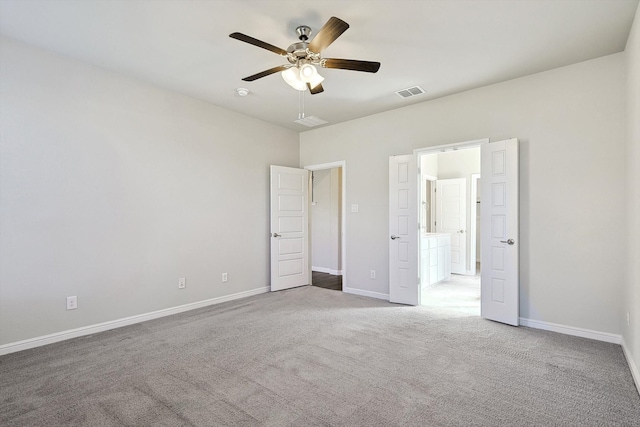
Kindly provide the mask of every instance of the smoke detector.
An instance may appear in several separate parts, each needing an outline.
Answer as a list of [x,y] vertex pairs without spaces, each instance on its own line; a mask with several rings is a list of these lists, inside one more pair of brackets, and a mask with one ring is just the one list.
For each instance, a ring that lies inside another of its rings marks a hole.
[[236,91],[239,96],[243,97],[247,96],[250,92],[248,89],[244,88],[237,88]]

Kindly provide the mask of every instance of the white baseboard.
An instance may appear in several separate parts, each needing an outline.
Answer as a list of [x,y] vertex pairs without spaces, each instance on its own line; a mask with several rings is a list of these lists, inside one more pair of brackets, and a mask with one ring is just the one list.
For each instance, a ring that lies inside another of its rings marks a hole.
[[519,318],[520,325],[533,328],[556,332],[568,335],[581,337],[617,344],[622,344],[622,337],[621,335],[602,332],[585,329],[569,326],[557,324],[541,321],[524,318]]
[[183,305],[142,314],[115,320],[51,334],[11,343],[0,345],[0,355],[4,355],[69,339],[88,335],[113,329],[184,312],[208,306],[264,293],[269,292],[270,288],[268,286],[251,290]]
[[312,266],[312,271],[318,272],[331,274],[334,275],[342,275],[342,271],[340,270],[333,270],[328,268]]
[[622,339],[622,349],[632,374],[638,393],[640,394],[640,371],[633,358],[623,338]]
[[357,295],[380,299],[388,301],[389,299],[389,295],[387,294],[379,293],[377,292],[367,291],[355,288],[343,287],[343,292]]

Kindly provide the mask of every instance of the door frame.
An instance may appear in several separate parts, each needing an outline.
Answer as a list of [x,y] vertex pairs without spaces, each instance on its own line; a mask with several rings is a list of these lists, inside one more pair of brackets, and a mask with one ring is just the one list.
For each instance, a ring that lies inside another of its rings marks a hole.
[[[429,199],[429,216],[430,220],[428,224],[420,224],[421,228],[424,229],[428,228],[430,231],[435,229],[434,223],[435,219],[435,195],[434,191],[435,187],[435,183],[437,179],[435,176],[424,174],[420,174],[421,178],[419,186],[419,191],[421,192],[421,196],[426,194],[424,185],[428,182],[432,183],[431,184],[430,191],[428,195]],[[419,209],[423,210],[424,209],[421,204]],[[422,212],[419,214],[422,215]],[[422,218],[422,216],[419,217]]]
[[[302,168],[312,171],[310,172],[321,170],[328,170],[336,168],[341,168],[341,208],[340,212],[341,226],[341,237],[340,241],[341,249],[342,293],[347,286],[346,239],[347,234],[346,231],[346,177],[346,160],[332,162],[312,165],[307,165]],[[309,238],[307,255],[308,259],[308,265],[310,277],[312,277],[312,264],[311,253],[312,247],[311,222],[313,219],[312,214],[308,225],[309,229]],[[311,203],[311,198],[309,198],[309,206]],[[308,212],[312,212],[310,208]],[[312,185],[311,181],[309,185]]]
[[478,189],[478,181],[481,177],[480,174],[471,174],[470,189],[471,187],[470,196],[470,217],[469,219],[470,225],[469,229],[471,234],[469,245],[470,245],[470,253],[469,260],[471,268],[467,270],[468,275],[477,275],[477,262],[478,262],[476,249],[477,245],[477,219],[478,205],[477,201]]

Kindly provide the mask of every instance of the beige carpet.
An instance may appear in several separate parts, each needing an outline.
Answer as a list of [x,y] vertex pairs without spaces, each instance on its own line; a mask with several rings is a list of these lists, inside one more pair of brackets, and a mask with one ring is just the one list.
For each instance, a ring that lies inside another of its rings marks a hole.
[[640,426],[640,401],[620,346],[521,327],[511,327],[439,308],[398,306],[378,300],[308,286],[302,288],[262,295],[0,357],[0,425],[8,426],[412,426]]

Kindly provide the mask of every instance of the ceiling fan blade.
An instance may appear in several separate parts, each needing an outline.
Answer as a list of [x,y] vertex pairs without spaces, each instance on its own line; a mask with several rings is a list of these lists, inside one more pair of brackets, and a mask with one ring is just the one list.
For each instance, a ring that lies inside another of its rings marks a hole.
[[287,51],[280,48],[247,35],[238,32],[234,32],[228,36],[230,37],[253,45],[273,52],[277,54],[285,56],[287,55]]
[[244,78],[241,80],[250,82],[269,75],[279,72],[279,71],[283,71],[290,67],[287,66],[279,66],[272,68],[253,75]]
[[344,59],[327,58],[322,61],[322,66],[325,68],[329,68],[349,70],[367,72],[372,73],[376,73],[379,69],[381,64],[378,62]]
[[349,24],[336,17],[331,17],[320,30],[310,43],[308,47],[310,51],[317,53],[321,52],[332,43],[345,31],[349,28]]
[[311,87],[309,83],[307,83],[307,86],[309,90],[312,95],[320,93],[324,91],[324,90],[321,84],[318,84],[315,88],[311,88]]

